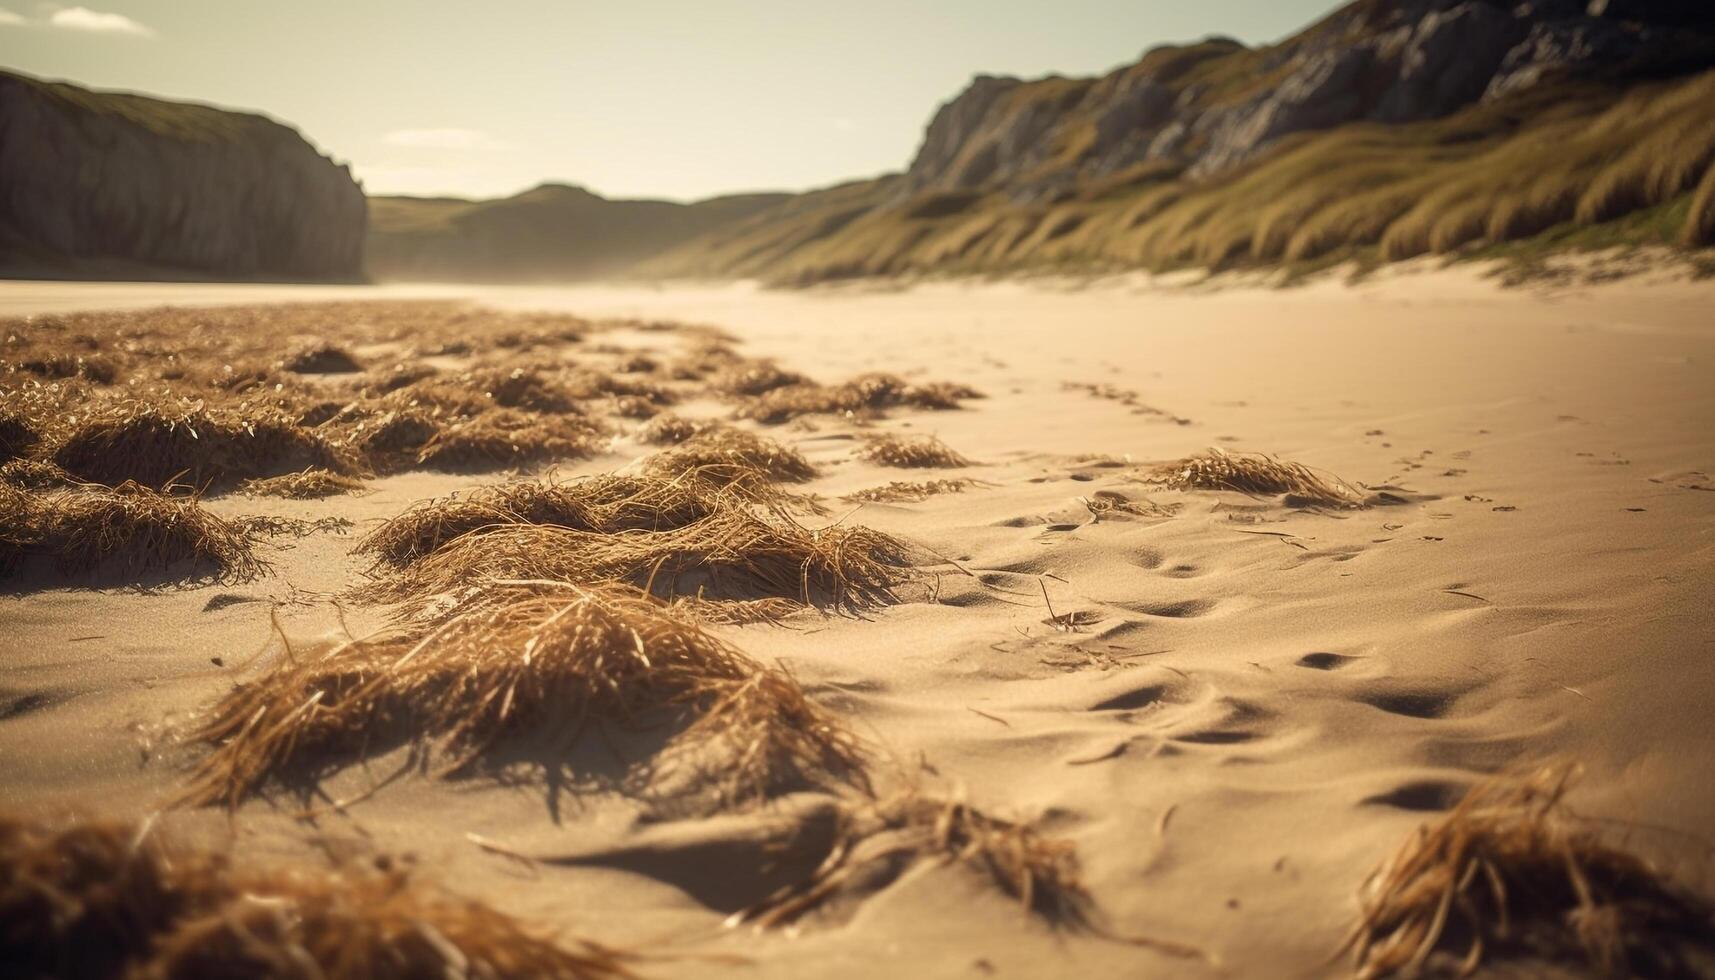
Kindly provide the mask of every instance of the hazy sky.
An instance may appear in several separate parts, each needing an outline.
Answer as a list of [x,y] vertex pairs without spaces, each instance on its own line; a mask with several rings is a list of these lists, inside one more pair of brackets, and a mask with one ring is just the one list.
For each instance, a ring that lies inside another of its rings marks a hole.
[[506,195],[549,179],[577,183],[610,196],[693,198],[746,189],[800,189],[901,168],[907,163],[933,110],[976,74],[1096,74],[1132,60],[1152,45],[1221,33],[1255,43],[1278,39],[1335,6],[1333,0],[629,0],[599,3],[574,0],[95,0],[95,7],[0,0],[0,65],[45,77],[258,110],[295,125],[324,151],[352,165],[371,193]]

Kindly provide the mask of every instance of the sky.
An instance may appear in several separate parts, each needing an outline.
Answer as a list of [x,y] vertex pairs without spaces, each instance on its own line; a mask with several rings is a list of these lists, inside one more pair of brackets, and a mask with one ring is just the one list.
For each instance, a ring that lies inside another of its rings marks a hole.
[[1331,0],[633,0],[92,0],[94,7],[21,0],[0,0],[0,66],[47,78],[257,111],[294,125],[322,151],[351,166],[370,193],[501,197],[549,180],[578,184],[608,196],[688,200],[746,190],[800,190],[901,169],[908,163],[933,112],[978,73],[1095,75],[1132,61],[1151,46],[1221,34],[1260,44],[1284,37],[1337,5]]

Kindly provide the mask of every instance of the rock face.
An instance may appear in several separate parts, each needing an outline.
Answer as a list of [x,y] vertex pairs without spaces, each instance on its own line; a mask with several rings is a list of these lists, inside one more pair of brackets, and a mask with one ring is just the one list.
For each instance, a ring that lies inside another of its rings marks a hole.
[[1016,201],[1051,199],[1071,184],[1147,164],[1176,166],[1192,177],[1208,176],[1240,166],[1289,135],[1357,122],[1404,123],[1440,117],[1476,102],[1497,99],[1565,75],[1688,70],[1715,62],[1715,3],[1682,0],[1358,0],[1277,46],[1253,49],[1226,39],[1151,50],[1138,62],[1097,80],[1050,78],[1034,81],[982,76],[937,112],[899,190],[900,195],[1002,188]]
[[322,156],[294,130],[262,116],[124,94],[106,93],[0,72],[0,275],[99,276],[119,272],[185,278],[340,280],[360,279],[367,214],[365,197],[347,169]]

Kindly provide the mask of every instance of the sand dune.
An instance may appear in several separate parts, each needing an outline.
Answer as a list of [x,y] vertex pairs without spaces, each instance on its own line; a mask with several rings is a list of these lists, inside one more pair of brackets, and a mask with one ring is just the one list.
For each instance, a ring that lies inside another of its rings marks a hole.
[[[873,746],[876,779],[958,802],[1075,849],[1090,929],[1029,912],[975,861],[864,865],[788,931],[722,924],[814,871],[844,804],[814,785],[761,804],[677,812],[611,785],[545,787],[539,779],[409,772],[375,789],[403,760],[402,750],[330,774],[323,797],[248,799],[230,821],[219,807],[176,810],[165,821],[180,833],[235,845],[247,861],[403,853],[439,880],[523,920],[645,954],[633,967],[646,976],[1323,976],[1357,914],[1358,886],[1410,833],[1490,775],[1555,758],[1583,767],[1568,802],[1704,896],[1715,894],[1710,868],[1715,628],[1715,335],[1708,284],[1644,280],[1552,293],[1508,291],[1457,269],[1281,291],[1237,286],[1215,293],[1129,279],[1076,288],[1046,282],[773,293],[744,288],[433,289],[497,307],[712,324],[732,333],[737,351],[828,384],[873,371],[970,386],[987,396],[941,412],[901,405],[872,420],[819,414],[774,425],[739,423],[795,449],[818,475],[788,487],[819,498],[824,513],[797,512],[805,527],[865,526],[923,550],[923,587],[856,612],[792,610],[777,622],[707,628],[755,662],[782,665],[815,703]],[[415,503],[505,478],[418,470],[369,479],[364,493],[293,501],[221,492],[202,501],[218,517],[349,518],[353,527],[263,539],[266,577],[138,590],[32,578],[0,598],[0,798],[11,811],[140,817],[180,792],[203,748],[183,738],[217,698],[288,655],[382,628],[390,610],[352,597],[371,565],[356,542]],[[0,312],[415,296],[426,290],[25,284],[0,290]],[[1361,509],[1160,483],[1163,466],[1214,449],[1301,462],[1375,496]],[[559,463],[557,477],[644,470],[638,421],[625,421],[589,458]],[[936,468],[900,468],[865,448],[881,437],[935,437],[953,452]],[[615,730],[611,746],[582,743],[577,760],[595,774],[658,749],[653,733]],[[679,333],[627,328],[601,336],[619,350],[666,361],[688,341]],[[689,418],[728,414],[731,406],[700,397],[673,408]],[[1542,963],[1499,961],[1496,975],[1541,975]],[[384,343],[358,352],[373,363],[403,352]],[[293,818],[301,801],[324,811],[309,824]]]

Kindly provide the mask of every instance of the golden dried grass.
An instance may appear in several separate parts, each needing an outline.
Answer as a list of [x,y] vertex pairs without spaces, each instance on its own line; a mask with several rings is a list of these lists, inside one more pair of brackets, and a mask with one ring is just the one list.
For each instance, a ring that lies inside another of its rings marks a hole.
[[667,598],[690,596],[728,600],[775,598],[851,610],[896,600],[894,588],[910,577],[911,556],[903,542],[862,526],[835,526],[812,531],[779,513],[760,514],[733,503],[717,503],[711,515],[681,527],[601,533],[551,525],[499,524],[464,534],[358,590],[361,597],[383,601],[403,601],[418,609],[483,579],[545,579],[586,585],[625,584],[648,589]]
[[463,976],[507,980],[548,977],[570,980],[617,980],[631,976],[632,956],[584,940],[562,945],[482,904],[453,896],[388,864],[390,868],[260,869],[236,862],[226,852],[169,843],[148,821],[140,825],[111,820],[35,821],[0,816],[0,958],[10,975],[26,977],[267,977],[357,980]]
[[424,442],[417,454],[417,464],[426,468],[456,472],[472,472],[544,462],[580,459],[594,455],[604,443],[600,430],[588,420],[576,415],[537,414],[500,407],[442,428]]
[[194,407],[184,410],[164,402],[126,400],[89,408],[58,437],[50,455],[52,461],[80,479],[111,485],[131,481],[158,488],[177,481],[199,487],[230,484],[244,478],[268,476],[315,467],[344,471],[349,465],[325,439],[286,416],[271,411],[218,407]]
[[170,497],[132,482],[112,488],[84,485],[38,493],[0,484],[0,578],[16,573],[29,559],[49,560],[61,575],[91,575],[136,582],[157,574],[175,572],[191,575],[206,571],[226,580],[244,580],[261,574],[265,565],[254,553],[249,537],[233,524],[204,510],[195,499]]
[[314,499],[361,491],[364,487],[363,481],[323,468],[312,468],[304,471],[274,477],[249,480],[239,486],[240,492],[250,496],[268,496],[292,499]]
[[1581,960],[1605,975],[1676,976],[1697,975],[1681,957],[1692,949],[1700,950],[1706,966],[1715,950],[1715,917],[1707,903],[1670,883],[1640,858],[1604,844],[1591,823],[1574,818],[1562,800],[1573,770],[1561,765],[1477,785],[1449,814],[1415,832],[1363,885],[1360,917],[1346,943],[1353,951],[1357,976],[1368,978],[1419,974],[1440,953],[1458,975],[1470,975],[1489,957],[1514,954],[1549,960]]
[[972,461],[953,450],[937,437],[928,434],[909,436],[893,433],[866,436],[857,452],[860,457],[883,466],[902,468],[954,468],[972,465]]
[[773,425],[810,414],[832,414],[870,418],[881,417],[888,408],[913,407],[929,409],[950,409],[959,407],[961,401],[982,396],[974,389],[946,381],[914,385],[892,374],[868,373],[831,386],[810,382],[790,384],[768,390],[755,397],[742,400],[736,412],[737,416]]
[[961,801],[931,796],[913,787],[893,795],[846,808],[841,829],[827,857],[812,874],[729,918],[729,924],[753,924],[761,929],[787,925],[860,890],[875,890],[921,868],[959,864],[979,871],[1027,910],[1055,924],[1077,927],[1086,924],[1090,899],[1080,880],[1075,849],[1071,843],[1044,835],[1032,823],[1007,821],[991,817]]
[[656,415],[637,429],[636,438],[642,443],[654,445],[669,445],[683,442],[701,433],[725,427],[725,423],[708,419],[688,419],[669,412],[665,412]]
[[1368,495],[1349,482],[1298,463],[1284,461],[1261,453],[1230,453],[1218,448],[1160,467],[1151,476],[1152,482],[1178,490],[1227,490],[1254,496],[1283,496],[1288,504],[1354,509],[1368,506]]
[[302,347],[288,354],[280,363],[280,370],[301,374],[340,374],[361,372],[364,368],[350,352],[339,346],[325,342]]
[[894,503],[918,502],[936,495],[962,492],[977,485],[975,480],[961,478],[921,481],[894,481],[887,484],[846,494],[842,499],[859,502]]
[[655,777],[668,768],[691,789],[729,805],[750,804],[785,789],[817,785],[866,785],[860,743],[810,700],[786,672],[758,664],[634,589],[584,589],[564,582],[515,580],[468,591],[452,607],[378,638],[348,643],[321,656],[294,655],[223,697],[193,736],[214,748],[197,766],[181,802],[234,805],[274,781],[310,774],[401,744],[411,745],[415,759],[445,762],[449,771],[466,770],[509,739],[526,737],[568,750],[595,725],[673,725],[675,731],[645,773]]
[[818,476],[818,470],[797,451],[775,440],[736,428],[722,427],[704,431],[647,458],[641,469],[645,475],[659,479],[693,478],[766,495],[767,485],[773,482],[802,482]]
[[465,494],[425,501],[390,520],[360,542],[357,553],[373,555],[379,567],[402,568],[430,554],[460,536],[487,528],[521,524],[550,525],[605,534],[631,530],[653,531],[685,527],[718,511],[720,500],[695,484],[615,475],[599,475],[565,483],[554,481],[521,481],[477,489]]

